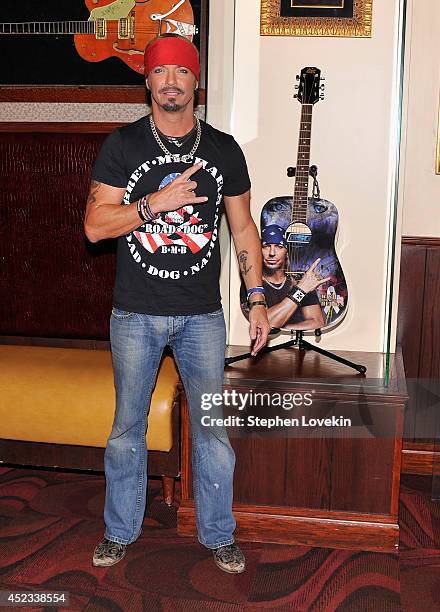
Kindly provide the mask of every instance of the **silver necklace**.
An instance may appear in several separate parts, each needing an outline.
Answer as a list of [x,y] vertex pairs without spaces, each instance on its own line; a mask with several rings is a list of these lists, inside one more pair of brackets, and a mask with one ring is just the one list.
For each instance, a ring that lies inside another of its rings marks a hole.
[[[197,132],[196,139],[192,149],[189,153],[184,155],[180,156],[180,161],[186,162],[193,158],[195,153],[197,150],[200,143],[201,135],[201,125],[199,119],[195,116]],[[172,154],[166,147],[162,141],[157,131],[155,123],[152,114],[149,115],[149,120],[152,133],[157,143],[163,152],[167,155],[174,157],[179,157],[179,154]]]
[[196,125],[187,135],[182,137],[178,137],[168,136],[164,134],[156,128],[157,131],[162,141],[165,140],[176,147],[180,148],[193,137],[196,130]]
[[284,281],[280,284],[275,284],[271,282],[265,277],[263,277],[263,280],[273,288],[278,290],[283,288],[287,279],[287,276],[285,276]]

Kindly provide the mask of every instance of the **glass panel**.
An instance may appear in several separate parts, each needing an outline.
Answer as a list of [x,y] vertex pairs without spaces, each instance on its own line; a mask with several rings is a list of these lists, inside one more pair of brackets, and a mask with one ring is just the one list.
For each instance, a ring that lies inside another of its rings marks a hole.
[[390,204],[388,261],[386,307],[385,330],[385,346],[386,360],[384,384],[388,386],[390,377],[390,354],[394,339],[393,325],[395,326],[396,319],[393,308],[397,309],[398,296],[395,292],[395,276],[400,271],[395,269],[396,255],[396,248],[400,248],[400,236],[397,242],[397,226],[399,199],[400,159],[402,139],[403,97],[405,62],[405,51],[407,4],[407,0],[401,0],[399,6],[399,23],[396,71],[394,119],[394,163]]

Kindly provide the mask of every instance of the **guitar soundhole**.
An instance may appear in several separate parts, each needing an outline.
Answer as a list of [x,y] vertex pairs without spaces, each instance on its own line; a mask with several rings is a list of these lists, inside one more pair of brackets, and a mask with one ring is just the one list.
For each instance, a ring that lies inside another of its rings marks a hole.
[[296,222],[291,224],[286,231],[286,240],[289,246],[299,247],[308,245],[310,243],[312,235],[310,228],[305,224]]

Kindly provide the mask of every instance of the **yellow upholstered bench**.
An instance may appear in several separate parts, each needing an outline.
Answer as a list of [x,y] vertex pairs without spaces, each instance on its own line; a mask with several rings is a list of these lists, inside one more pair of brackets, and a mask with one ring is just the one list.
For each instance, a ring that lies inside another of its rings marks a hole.
[[[113,422],[115,407],[115,393],[110,352],[101,350],[4,345],[0,345],[0,458],[2,462],[36,465],[56,465],[62,467],[89,469],[103,469],[103,453]],[[173,493],[174,478],[180,473],[179,456],[179,377],[172,357],[166,355],[162,361],[152,399],[148,422],[147,443],[149,451],[149,474],[163,476],[165,498],[168,504]]]

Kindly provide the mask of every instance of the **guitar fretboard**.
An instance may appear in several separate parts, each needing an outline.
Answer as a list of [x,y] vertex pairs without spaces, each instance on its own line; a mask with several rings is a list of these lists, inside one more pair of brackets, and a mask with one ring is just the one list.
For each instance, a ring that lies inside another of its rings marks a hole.
[[306,223],[307,217],[308,193],[309,178],[311,133],[312,121],[312,114],[313,104],[303,104],[302,107],[297,159],[295,179],[294,196],[292,210],[292,222],[299,222]]
[[62,21],[60,22],[35,22],[13,23],[0,23],[0,34],[8,35],[9,34],[13,35],[22,34],[28,35],[49,34],[75,34],[79,33],[88,34],[94,34],[96,22],[92,21]]

